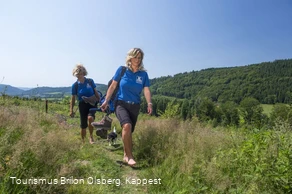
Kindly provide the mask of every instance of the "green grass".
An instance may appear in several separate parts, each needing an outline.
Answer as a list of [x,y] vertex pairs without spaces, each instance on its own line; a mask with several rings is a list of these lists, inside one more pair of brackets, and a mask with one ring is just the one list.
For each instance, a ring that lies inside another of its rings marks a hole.
[[[173,119],[164,119],[140,115],[133,137],[134,149],[134,155],[138,163],[137,170],[120,164],[116,162],[122,160],[123,152],[121,137],[121,129],[115,116],[111,115],[119,134],[118,145],[114,147],[108,145],[107,141],[96,137],[97,143],[92,145],[87,142],[83,145],[80,140],[79,117],[73,118],[68,117],[68,105],[64,104],[50,103],[50,113],[44,113],[42,101],[20,101],[12,106],[13,99],[0,99],[0,193],[121,193],[250,193],[289,193],[292,189],[292,185],[289,181],[292,176],[291,159],[292,132],[280,126],[274,130],[256,130],[221,128],[212,128],[203,126],[195,119],[185,122]],[[12,184],[11,176],[20,179],[36,179],[57,180],[58,184]],[[141,185],[131,184],[125,180],[146,181],[152,180],[151,184]],[[97,181],[110,180],[121,181],[102,184]],[[101,120],[103,113],[96,114],[96,120]],[[66,184],[61,184],[62,179],[67,179]]]

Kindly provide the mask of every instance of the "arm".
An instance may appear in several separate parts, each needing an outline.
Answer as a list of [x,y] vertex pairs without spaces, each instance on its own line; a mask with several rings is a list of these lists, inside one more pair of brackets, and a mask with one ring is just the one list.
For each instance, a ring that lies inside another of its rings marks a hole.
[[76,95],[72,95],[70,103],[70,116],[73,117],[74,117],[75,112],[73,110],[75,103],[75,99],[76,101],[75,96]]
[[152,108],[151,95],[151,93],[149,87],[144,87],[144,95],[146,99],[148,107],[147,105],[147,111],[149,115],[152,114],[152,110],[153,112]]
[[117,86],[118,82],[114,80],[112,80],[112,82],[110,86],[107,91],[107,93],[105,99],[105,100],[101,106],[101,108],[103,111],[107,109],[106,108],[110,99],[111,99],[111,97],[114,91]]
[[98,102],[100,101],[100,96],[96,88],[94,88],[94,93],[96,97]]
[[100,96],[96,88],[96,84],[95,84],[93,79],[89,79],[89,82],[94,92],[95,97],[96,97],[98,103],[100,100]]

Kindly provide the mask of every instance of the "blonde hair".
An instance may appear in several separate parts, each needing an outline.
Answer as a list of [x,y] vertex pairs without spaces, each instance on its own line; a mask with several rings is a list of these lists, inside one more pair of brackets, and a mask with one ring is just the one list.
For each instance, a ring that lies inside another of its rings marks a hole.
[[85,76],[88,74],[86,68],[82,65],[84,64],[77,64],[75,68],[73,69],[72,74],[74,76],[76,76],[81,73]]
[[143,60],[144,56],[144,52],[139,48],[133,48],[129,50],[127,54],[126,61],[126,65],[124,66],[126,66],[132,70],[131,63],[132,62],[130,62],[132,58],[135,58],[140,52],[141,56],[141,64],[140,62],[139,67],[138,69],[142,71],[146,71],[146,69],[144,67]]

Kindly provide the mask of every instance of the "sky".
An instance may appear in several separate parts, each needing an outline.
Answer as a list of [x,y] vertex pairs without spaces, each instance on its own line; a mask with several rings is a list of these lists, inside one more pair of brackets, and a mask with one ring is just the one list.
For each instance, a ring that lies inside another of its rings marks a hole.
[[137,47],[141,48],[145,54],[143,62],[150,79],[154,78],[210,68],[229,67],[241,66],[282,59],[292,58],[292,0],[48,0],[0,0],[0,84],[5,84],[17,87],[63,87],[70,86],[77,80],[72,75],[72,71],[77,63],[82,63],[88,71],[88,77],[94,79],[95,83],[107,84],[119,66],[124,65],[127,52],[132,48]]

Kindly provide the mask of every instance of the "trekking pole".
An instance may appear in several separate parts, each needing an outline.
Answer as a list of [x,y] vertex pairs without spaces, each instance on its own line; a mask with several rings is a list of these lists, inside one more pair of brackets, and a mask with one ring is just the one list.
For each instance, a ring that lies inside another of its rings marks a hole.
[[76,110],[73,112],[75,114],[77,111],[79,107],[77,106]]
[[76,117],[75,116],[76,111],[77,113],[78,107],[77,105],[77,109],[76,107],[75,111],[73,111],[73,116],[70,117],[72,118]]
[[106,114],[107,112],[106,116],[109,116],[111,114],[109,106],[108,106],[106,110]]

